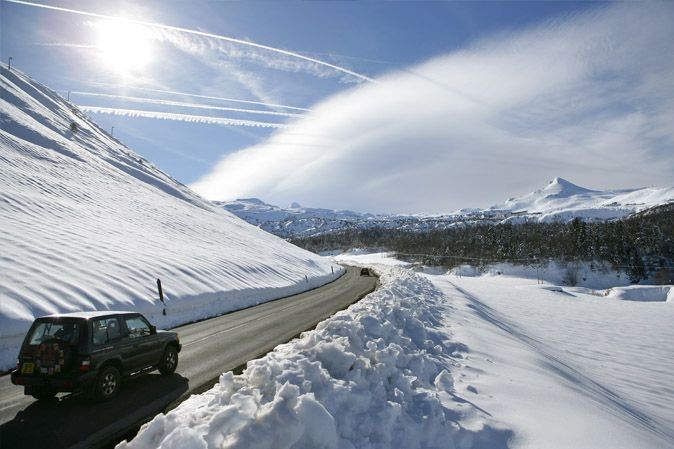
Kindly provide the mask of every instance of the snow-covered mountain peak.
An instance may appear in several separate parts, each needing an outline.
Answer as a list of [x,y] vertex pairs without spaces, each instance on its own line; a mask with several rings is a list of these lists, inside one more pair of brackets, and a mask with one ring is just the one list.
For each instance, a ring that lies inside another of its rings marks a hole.
[[559,177],[555,177],[542,191],[547,195],[554,195],[558,197],[569,197],[575,195],[588,193],[595,192],[595,191],[581,187],[563,178]]

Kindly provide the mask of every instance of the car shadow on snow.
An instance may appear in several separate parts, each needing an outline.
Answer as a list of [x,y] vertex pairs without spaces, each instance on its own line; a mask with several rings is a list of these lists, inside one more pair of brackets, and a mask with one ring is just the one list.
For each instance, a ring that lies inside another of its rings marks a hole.
[[17,413],[14,419],[0,426],[0,445],[3,449],[18,448],[47,448],[54,449],[71,447],[79,444],[83,447],[106,447],[114,440],[118,441],[125,436],[134,435],[139,425],[153,416],[163,411],[188,391],[188,379],[177,374],[166,376],[155,374],[143,374],[126,380],[123,384],[118,396],[109,401],[101,403],[93,402],[82,394],[66,394],[49,401],[35,401],[30,405]]

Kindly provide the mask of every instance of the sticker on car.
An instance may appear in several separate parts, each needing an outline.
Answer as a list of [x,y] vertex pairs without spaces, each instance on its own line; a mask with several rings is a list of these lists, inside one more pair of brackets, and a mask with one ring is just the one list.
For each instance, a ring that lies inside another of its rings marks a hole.
[[34,363],[29,362],[25,362],[22,367],[21,372],[25,374],[32,374],[34,370]]

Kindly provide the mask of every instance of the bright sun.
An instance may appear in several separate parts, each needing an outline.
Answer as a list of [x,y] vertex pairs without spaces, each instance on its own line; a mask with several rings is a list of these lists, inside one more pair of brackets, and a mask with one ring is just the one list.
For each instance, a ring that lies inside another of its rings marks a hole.
[[130,75],[140,72],[151,61],[152,53],[151,36],[147,29],[134,23],[122,20],[115,20],[97,23],[98,37],[98,48],[104,62],[123,75]]

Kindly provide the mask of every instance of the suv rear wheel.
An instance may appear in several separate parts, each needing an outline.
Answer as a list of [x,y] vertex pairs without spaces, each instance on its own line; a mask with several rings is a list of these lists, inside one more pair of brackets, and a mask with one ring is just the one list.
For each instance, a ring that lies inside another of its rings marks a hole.
[[106,366],[100,372],[93,386],[92,396],[95,400],[104,401],[112,398],[119,392],[121,384],[121,377],[119,371],[113,366]]
[[178,351],[174,346],[170,345],[166,349],[158,367],[159,370],[162,375],[168,375],[172,374],[176,370],[178,362]]

